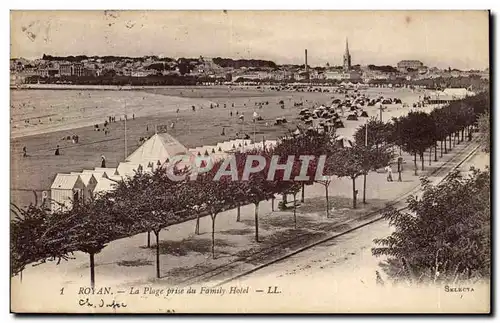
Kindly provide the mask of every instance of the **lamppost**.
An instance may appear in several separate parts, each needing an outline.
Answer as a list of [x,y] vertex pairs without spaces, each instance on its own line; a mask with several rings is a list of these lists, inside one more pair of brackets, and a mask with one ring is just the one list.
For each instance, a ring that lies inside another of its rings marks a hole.
[[[368,149],[368,119],[366,119],[365,126],[365,150]],[[366,204],[366,181],[367,175],[365,174],[367,173],[363,174],[364,177],[363,182],[364,180],[363,195],[363,203]]]
[[383,110],[385,109],[383,105],[381,103],[379,107],[380,115],[380,121],[383,122]]
[[400,155],[398,158],[398,181],[401,182],[402,182],[401,171],[402,173],[402,165],[403,159]]

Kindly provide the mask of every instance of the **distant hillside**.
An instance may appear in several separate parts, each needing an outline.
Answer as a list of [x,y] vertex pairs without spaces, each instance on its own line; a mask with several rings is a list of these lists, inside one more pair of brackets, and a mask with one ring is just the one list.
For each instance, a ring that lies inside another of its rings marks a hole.
[[225,58],[217,57],[218,58],[213,58],[213,62],[218,65],[222,67],[230,67],[238,69],[242,67],[253,68],[275,68],[278,66],[272,61],[262,60],[246,59],[242,59],[234,60],[229,58]]
[[55,56],[43,54],[42,59],[52,61],[61,61],[78,62],[92,58],[93,59],[101,59],[105,62],[117,61],[121,60],[144,61],[150,58],[156,61],[166,61],[164,62],[174,61],[174,59],[168,57],[160,58],[156,56],[131,57],[125,56],[88,56],[84,55],[72,56]]
[[376,66],[378,65],[370,65],[372,64],[368,65],[368,69],[374,71],[378,71],[388,73],[397,73],[398,71],[397,69],[392,66],[388,65]]

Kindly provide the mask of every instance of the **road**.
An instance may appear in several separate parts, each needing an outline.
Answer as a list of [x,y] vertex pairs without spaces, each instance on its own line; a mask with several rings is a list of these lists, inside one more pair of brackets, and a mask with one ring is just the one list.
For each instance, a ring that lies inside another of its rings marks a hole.
[[[388,221],[382,220],[314,247],[238,279],[239,284],[254,286],[266,281],[278,286],[289,286],[294,285],[299,281],[306,281],[311,282],[317,278],[322,279],[327,275],[340,290],[339,283],[349,288],[357,290],[376,284],[376,271],[378,270],[383,278],[384,275],[378,264],[384,259],[373,257],[370,249],[374,247],[373,239],[383,238],[391,234],[393,228],[389,226]],[[471,166],[482,169],[489,165],[489,155],[478,151],[458,168],[463,172],[467,172]]]

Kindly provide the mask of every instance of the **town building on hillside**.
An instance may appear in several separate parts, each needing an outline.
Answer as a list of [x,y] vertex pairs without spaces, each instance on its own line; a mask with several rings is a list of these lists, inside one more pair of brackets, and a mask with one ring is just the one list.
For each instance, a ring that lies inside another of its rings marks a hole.
[[313,69],[309,71],[309,75],[310,79],[321,80],[325,78],[323,71],[320,71]]
[[48,77],[49,75],[49,70],[46,68],[41,68],[37,70],[37,75],[41,77]]
[[62,76],[71,76],[72,74],[72,65],[70,64],[60,64],[59,67],[59,75]]
[[424,67],[424,65],[421,61],[417,60],[403,60],[397,63],[397,67],[400,72],[406,73],[408,70],[409,69],[417,70],[418,71],[419,69]]
[[111,61],[112,62],[107,62],[103,64],[103,68],[106,69],[111,70],[115,68],[115,62]]
[[322,74],[324,75],[324,79],[329,80],[341,80],[342,78],[342,73],[339,71],[326,71]]
[[346,71],[342,73],[341,74],[341,78],[342,80],[351,81],[355,82],[353,81],[359,82],[362,80],[361,75],[359,72],[353,71]]
[[72,69],[72,75],[75,76],[83,76],[85,75],[85,71],[84,66],[82,63],[74,63]]
[[132,77],[146,77],[156,72],[152,71],[146,70],[134,70],[136,71],[132,71],[131,74]]

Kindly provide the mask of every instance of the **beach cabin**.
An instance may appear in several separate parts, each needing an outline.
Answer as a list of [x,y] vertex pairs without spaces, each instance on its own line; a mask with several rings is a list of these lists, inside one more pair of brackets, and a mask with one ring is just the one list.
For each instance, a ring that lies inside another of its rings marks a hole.
[[85,186],[85,188],[83,191],[83,198],[86,200],[90,199],[92,196],[94,189],[98,182],[97,180],[92,173],[81,173],[79,175],[81,179]]
[[51,187],[51,195],[52,203],[51,207],[52,211],[57,211],[66,208],[71,209],[74,203],[80,201],[84,198],[84,192],[86,188],[80,176],[76,174],[57,174],[55,179]]
[[119,175],[110,175],[112,176],[108,176],[108,177],[104,179],[108,179],[116,182],[124,180],[123,179],[123,177]]
[[97,167],[93,170],[95,170],[95,172],[104,172],[108,178],[111,176],[119,174],[118,173],[116,168],[105,168]]
[[91,174],[98,180],[101,178],[106,178],[108,177],[106,173],[103,171],[89,170],[85,170],[85,169],[78,173],[74,172],[70,173],[73,174]]
[[140,164],[136,163],[124,162],[122,162],[118,165],[117,170],[118,174],[124,178],[128,176],[133,177],[139,170],[143,171],[145,167]]
[[98,182],[94,190],[94,194],[96,195],[101,193],[105,193],[110,191],[114,189],[114,188],[117,183],[114,181],[107,178],[101,178]]

